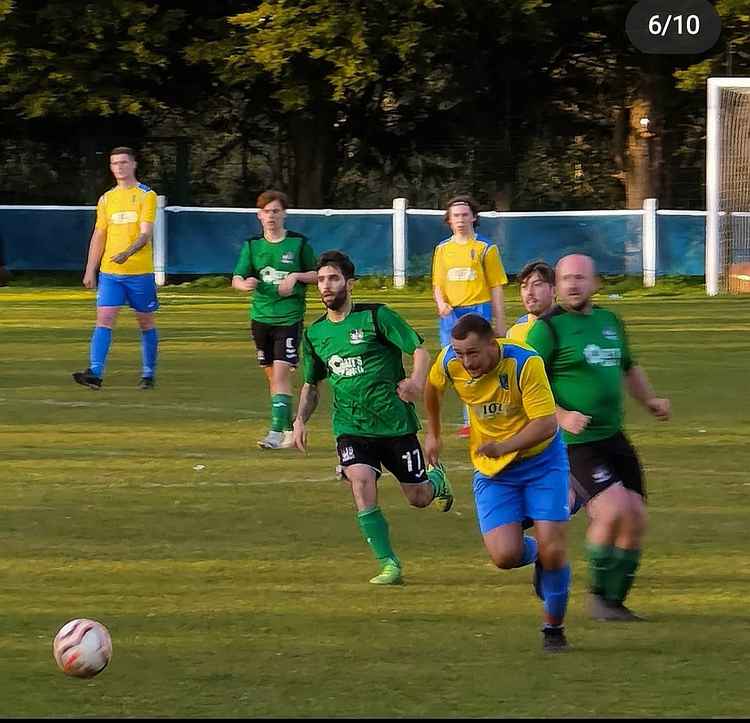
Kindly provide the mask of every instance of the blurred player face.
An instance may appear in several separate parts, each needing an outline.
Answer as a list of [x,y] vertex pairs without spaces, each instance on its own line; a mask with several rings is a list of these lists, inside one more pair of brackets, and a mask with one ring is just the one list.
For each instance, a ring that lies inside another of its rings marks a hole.
[[596,290],[597,284],[593,261],[590,257],[584,255],[576,254],[563,257],[558,263],[556,269],[556,285],[559,302],[566,308],[576,311],[585,311],[589,306],[591,297]]
[[284,221],[286,216],[286,212],[280,201],[276,200],[270,202],[258,211],[258,217],[262,225],[265,234],[275,236],[279,234],[284,227]]
[[110,157],[110,169],[116,181],[123,182],[134,181],[135,177],[136,161],[127,154],[115,154]]
[[350,297],[351,291],[353,284],[353,280],[346,280],[342,272],[335,266],[323,266],[318,271],[318,288],[323,302],[326,307],[334,311],[338,311],[344,307]]
[[477,220],[471,209],[467,204],[457,204],[450,207],[448,211],[448,224],[454,234],[465,235],[473,234],[473,223]]
[[538,271],[536,271],[525,279],[520,288],[520,292],[523,305],[527,311],[535,316],[539,316],[549,309],[552,305],[554,301],[555,287],[543,280]]
[[464,340],[452,339],[451,342],[457,356],[464,367],[473,378],[478,378],[492,370],[499,363],[499,348],[493,337],[483,337],[474,332],[470,332]]

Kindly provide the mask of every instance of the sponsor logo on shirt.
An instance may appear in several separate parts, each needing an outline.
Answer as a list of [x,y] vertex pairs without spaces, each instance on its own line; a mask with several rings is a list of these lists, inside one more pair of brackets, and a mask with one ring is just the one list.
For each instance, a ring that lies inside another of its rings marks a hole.
[[338,355],[332,355],[328,361],[328,367],[333,375],[347,377],[353,377],[365,373],[363,361],[361,357],[342,357]]
[[119,225],[133,223],[138,223],[138,215],[136,211],[123,211],[114,213],[110,216],[110,222],[114,225]]
[[486,402],[488,403],[477,404],[473,405],[474,411],[479,418],[485,419],[500,416],[507,416],[509,411],[509,405],[504,405],[500,402]]
[[260,270],[260,277],[263,282],[276,285],[279,285],[281,281],[289,275],[289,272],[277,270],[269,265]]
[[364,330],[362,329],[355,329],[350,332],[350,344],[360,344],[365,341]]
[[447,275],[448,281],[472,281],[477,279],[477,273],[473,268],[467,267],[455,267],[448,270]]
[[621,351],[619,348],[609,349],[603,349],[597,345],[593,344],[589,344],[583,349],[584,357],[589,365],[596,366],[610,367],[615,366],[620,366],[621,360]]

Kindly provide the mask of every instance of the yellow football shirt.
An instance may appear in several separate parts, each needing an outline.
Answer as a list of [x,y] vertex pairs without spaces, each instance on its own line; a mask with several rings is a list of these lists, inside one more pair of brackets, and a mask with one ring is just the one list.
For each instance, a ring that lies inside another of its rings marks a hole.
[[155,222],[157,199],[156,193],[144,184],[140,183],[130,188],[116,187],[104,193],[100,198],[97,205],[96,229],[106,231],[106,240],[100,268],[101,272],[124,275],[132,275],[150,273],[154,272],[152,245],[151,241],[121,264],[110,261],[111,257],[123,251],[135,241],[140,233],[140,222]]
[[432,277],[432,286],[440,288],[444,299],[453,307],[485,303],[491,300],[490,288],[507,284],[507,276],[500,259],[498,247],[489,241],[481,238],[474,238],[464,243],[456,241],[453,236],[437,245],[433,254]]
[[496,339],[500,350],[500,358],[496,368],[479,378],[472,378],[458,359],[452,346],[445,347],[438,356],[430,371],[429,382],[442,391],[449,383],[469,409],[470,439],[470,457],[475,468],[485,476],[492,477],[500,472],[512,462],[537,455],[549,446],[554,436],[529,449],[515,451],[498,458],[491,458],[477,454],[477,449],[486,442],[507,440],[522,430],[531,420],[555,414],[555,403],[541,357],[528,345],[503,339]]
[[516,322],[506,333],[507,338],[520,342],[525,343],[530,330],[537,318],[535,315],[529,313],[520,317]]

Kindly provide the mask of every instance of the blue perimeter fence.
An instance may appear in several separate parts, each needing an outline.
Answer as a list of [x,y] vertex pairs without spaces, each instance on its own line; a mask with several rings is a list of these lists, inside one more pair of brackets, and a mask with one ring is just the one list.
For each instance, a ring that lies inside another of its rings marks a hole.
[[[705,266],[705,212],[656,210],[654,203],[648,211],[606,211],[510,213],[483,212],[477,232],[498,244],[504,266],[509,274],[515,274],[530,260],[540,258],[552,263],[568,252],[591,254],[602,274],[644,275],[644,281],[665,275],[704,276]],[[316,253],[335,248],[351,255],[359,275],[394,275],[394,281],[429,274],[434,245],[451,235],[440,211],[398,208],[395,201],[393,209],[355,210],[289,210],[286,227],[307,235]],[[244,240],[260,231],[257,209],[211,208],[166,206],[161,196],[155,234],[155,257],[157,272],[164,274],[231,274]],[[0,206],[0,249],[9,270],[28,271],[82,270],[85,266],[89,242],[95,219],[95,206]]]

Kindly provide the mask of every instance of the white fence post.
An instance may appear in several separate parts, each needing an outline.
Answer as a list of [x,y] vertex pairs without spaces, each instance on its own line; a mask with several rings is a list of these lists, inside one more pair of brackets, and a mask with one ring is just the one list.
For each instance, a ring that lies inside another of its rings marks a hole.
[[643,283],[644,287],[654,287],[656,279],[657,251],[657,213],[658,203],[657,199],[651,198],[646,198],[643,204],[642,243],[642,249]]
[[154,228],[153,243],[153,251],[155,280],[157,285],[162,286],[166,283],[167,238],[166,217],[165,207],[166,205],[166,197],[160,194],[157,198],[157,210]]
[[407,203],[407,199],[403,198],[393,199],[392,237],[393,259],[393,282],[395,288],[404,288],[406,281],[407,243],[407,217],[406,213]]

